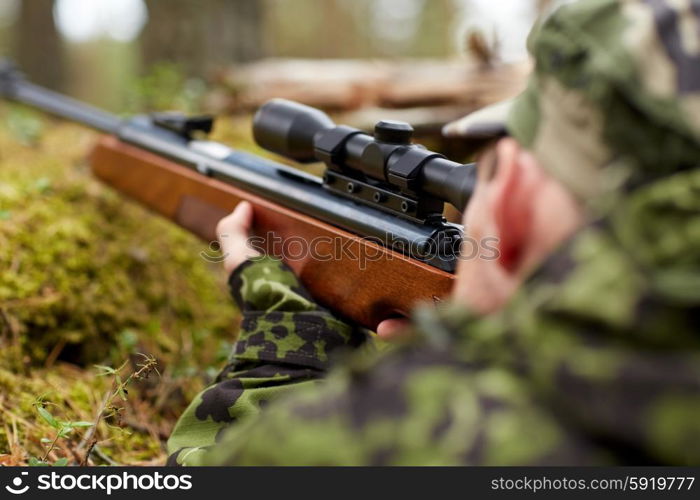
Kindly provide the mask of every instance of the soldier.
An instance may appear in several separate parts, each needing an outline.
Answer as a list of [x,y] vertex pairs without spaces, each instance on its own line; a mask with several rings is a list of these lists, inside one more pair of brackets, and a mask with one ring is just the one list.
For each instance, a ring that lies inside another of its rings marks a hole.
[[[484,110],[446,127],[445,134],[487,142],[478,160],[478,186],[464,217],[470,238],[497,237],[499,258],[463,260],[450,306],[414,311],[411,341],[383,354],[360,352],[329,369],[338,351],[362,345],[365,336],[313,302],[292,272],[279,262],[252,254],[244,243],[252,218],[251,206],[243,205],[220,223],[233,295],[243,314],[242,333],[230,362],[213,385],[196,398],[177,425],[169,442],[171,464],[386,464],[419,465],[464,464],[700,464],[700,168],[700,0],[585,0],[559,8],[535,28],[528,43],[535,65],[527,90],[513,101]],[[379,334],[392,334],[396,322],[381,325]]]

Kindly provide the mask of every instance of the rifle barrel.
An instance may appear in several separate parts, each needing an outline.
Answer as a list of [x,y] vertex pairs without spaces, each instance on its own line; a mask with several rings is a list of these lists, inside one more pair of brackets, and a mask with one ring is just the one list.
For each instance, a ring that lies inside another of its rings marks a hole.
[[76,122],[105,133],[116,134],[123,121],[117,116],[26,81],[20,72],[16,70],[10,62],[0,61],[0,95],[6,98],[41,110],[58,117]]

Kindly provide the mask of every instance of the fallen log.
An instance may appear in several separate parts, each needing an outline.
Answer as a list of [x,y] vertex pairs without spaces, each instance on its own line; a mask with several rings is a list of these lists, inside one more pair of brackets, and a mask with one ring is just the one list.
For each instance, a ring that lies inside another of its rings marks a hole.
[[473,109],[518,93],[523,87],[529,64],[487,66],[471,63],[465,59],[435,60],[401,60],[397,61],[361,60],[269,59],[228,69],[218,75],[216,89],[208,100],[214,111],[245,112],[255,109],[271,98],[282,97],[331,111],[345,111],[369,108],[400,108],[449,106]]

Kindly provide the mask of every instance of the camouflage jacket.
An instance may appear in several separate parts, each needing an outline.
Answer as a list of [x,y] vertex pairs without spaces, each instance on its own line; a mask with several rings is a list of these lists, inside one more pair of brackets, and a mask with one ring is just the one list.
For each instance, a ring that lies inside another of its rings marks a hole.
[[352,349],[367,341],[366,332],[340,321],[313,301],[292,271],[281,261],[266,257],[245,262],[232,273],[229,279],[231,293],[242,314],[240,333],[229,362],[212,385],[195,398],[177,424],[168,443],[170,454],[169,464],[199,464],[203,455],[231,425],[258,413],[267,402],[295,389],[307,386],[324,377],[332,358],[345,348]]
[[329,360],[340,346],[358,346],[364,338],[312,302],[289,270],[270,260],[245,264],[232,275],[232,291],[244,314],[241,337],[231,361],[214,385],[204,391],[192,404],[178,424],[169,443],[172,464],[300,465],[357,464],[595,464],[628,463],[700,464],[700,216],[700,169],[679,173],[636,190],[597,221],[587,226],[542,265],[503,312],[477,320],[455,305],[440,311],[418,310],[414,317],[417,340],[388,352],[357,355],[335,366],[323,382],[312,382],[324,374]]

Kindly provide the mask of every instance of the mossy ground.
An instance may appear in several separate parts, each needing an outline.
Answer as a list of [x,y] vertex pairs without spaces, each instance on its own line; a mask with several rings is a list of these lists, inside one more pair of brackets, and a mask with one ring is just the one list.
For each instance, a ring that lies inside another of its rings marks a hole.
[[[45,449],[42,438],[53,438],[54,430],[39,416],[33,403],[42,396],[52,414],[61,419],[92,421],[111,385],[110,379],[98,376],[94,364],[117,366],[128,360],[134,366],[139,352],[156,357],[160,374],[132,385],[120,420],[99,424],[99,442],[93,463],[154,464],[164,461],[164,440],[189,400],[210,381],[227,356],[236,334],[236,312],[225,289],[225,277],[220,269],[199,257],[207,245],[92,179],[84,159],[97,135],[78,126],[52,121],[17,107],[0,107],[0,464],[25,464],[30,457],[40,457]],[[224,119],[217,124],[216,139],[249,148],[248,121]],[[65,457],[72,463],[79,461],[85,430],[78,429],[67,439],[60,439],[50,461]]]

